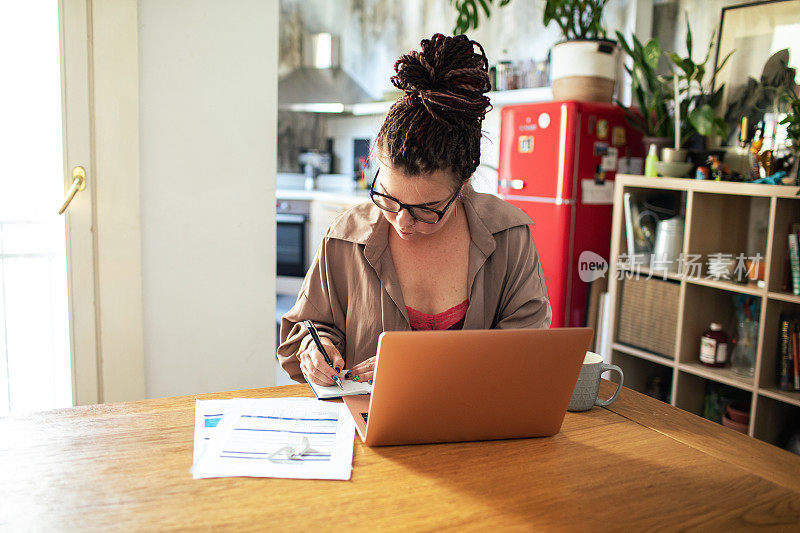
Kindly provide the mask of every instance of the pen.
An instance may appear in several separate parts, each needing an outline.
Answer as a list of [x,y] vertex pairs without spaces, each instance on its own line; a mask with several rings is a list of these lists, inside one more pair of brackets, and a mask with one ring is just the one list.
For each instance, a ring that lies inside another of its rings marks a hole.
[[[309,320],[304,320],[303,322],[311,335],[317,347],[322,354],[327,364],[332,368],[334,368],[334,366],[322,343],[319,335],[313,323]],[[338,386],[343,390],[343,387],[340,378],[334,374],[331,377]]]

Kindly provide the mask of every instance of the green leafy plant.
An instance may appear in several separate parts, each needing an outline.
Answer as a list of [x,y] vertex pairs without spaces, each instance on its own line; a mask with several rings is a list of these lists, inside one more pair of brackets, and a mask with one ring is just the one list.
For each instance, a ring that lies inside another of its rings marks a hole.
[[[480,16],[480,10],[483,11],[487,19],[491,17],[492,11],[495,5],[495,0],[449,0],[451,5],[455,6],[458,13],[458,17],[453,32],[454,35],[463,34],[472,29],[477,29],[479,24]],[[499,0],[496,7],[502,7],[508,4],[512,0]]]
[[[790,58],[789,49],[783,49],[776,52],[767,60],[759,77],[749,76],[733,89],[729,89],[727,101],[728,105],[725,116],[726,123],[733,131],[741,124],[742,118],[747,117],[751,125],[757,124],[763,120],[766,113],[782,112],[780,105],[786,103],[785,94],[795,92],[796,69],[789,66]],[[729,144],[735,143],[738,139],[731,136],[727,139]]]
[[[563,36],[566,40],[583,39],[597,39],[606,37],[606,31],[602,23],[602,13],[609,0],[546,0],[543,21],[546,27],[553,21],[560,27]],[[487,20],[491,17],[494,7],[502,7],[508,5],[511,0],[448,0],[457,9],[458,17],[453,30],[453,34],[463,34],[470,30],[478,28],[482,11]]]
[[787,116],[778,124],[787,125],[787,137],[791,142],[791,146],[795,153],[800,152],[800,99],[794,91],[785,91],[783,98],[788,105],[788,109]]
[[547,0],[545,5],[543,21],[546,28],[552,21],[556,23],[561,30],[563,36],[566,40],[597,39],[606,37],[606,31],[602,23],[602,14],[608,0]]
[[[788,105],[787,116],[778,123],[782,125],[787,125],[787,136],[790,143],[790,147],[794,154],[794,163],[792,167],[791,174],[795,180],[795,184],[800,183],[798,181],[800,169],[800,162],[797,161],[800,156],[800,100],[794,88],[791,90],[785,90],[782,96],[782,100]],[[800,189],[795,195],[800,197]]]
[[632,66],[625,65],[625,70],[631,78],[632,97],[638,108],[638,112],[631,108],[624,106],[621,102],[617,102],[625,111],[628,122],[647,136],[660,137],[671,137],[668,103],[671,99],[669,86],[666,78],[657,74],[657,67],[662,54],[662,49],[658,39],[653,38],[642,44],[636,36],[632,36],[632,40],[630,44],[618,30],[616,35],[622,49],[632,60]]
[[[695,132],[705,137],[718,135],[724,138],[728,133],[728,124],[717,112],[722,100],[724,84],[712,91],[710,82],[705,81],[707,66],[715,40],[716,28],[712,33],[704,60],[700,63],[696,63],[691,59],[693,47],[691,28],[687,12],[686,16],[687,32],[686,37],[687,57],[682,57],[672,51],[665,54],[677,69],[677,73],[667,77],[670,84],[674,83],[674,76],[678,75],[681,112],[682,119],[680,126],[682,143],[684,142]],[[712,79],[724,66],[733,53],[732,50],[719,64],[712,74]]]

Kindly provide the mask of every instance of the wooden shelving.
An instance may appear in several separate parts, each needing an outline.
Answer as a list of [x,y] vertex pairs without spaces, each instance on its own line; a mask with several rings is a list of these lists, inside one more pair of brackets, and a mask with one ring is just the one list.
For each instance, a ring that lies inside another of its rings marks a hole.
[[769,292],[768,294],[769,298],[782,301],[796,304],[800,304],[800,296],[788,293],[782,292]]
[[[715,288],[737,293],[748,294],[759,296],[764,296],[766,293],[766,289],[761,287],[754,283],[747,283],[747,284],[731,282],[732,281],[701,278],[690,278],[686,277],[686,282],[692,284]],[[680,280],[682,276],[678,276],[674,279]]]
[[674,367],[674,361],[666,357],[630,346],[620,343],[613,343],[612,348],[617,351],[666,366],[670,367]]
[[[800,313],[800,297],[786,292],[783,286],[786,257],[786,229],[791,223],[800,222],[800,188],[671,178],[649,178],[641,176],[618,175],[616,179],[609,274],[610,323],[608,327],[612,337],[603,356],[624,368],[626,385],[642,392],[651,387],[654,377],[670,387],[667,397],[671,404],[699,415],[704,413],[706,391],[710,384],[717,384],[741,401],[748,401],[752,407],[748,435],[779,445],[784,426],[800,421],[800,392],[778,390],[776,374],[779,317],[782,312]],[[622,197],[626,191],[638,196],[668,192],[680,197],[684,212],[683,254],[706,256],[718,253],[760,255],[765,261],[765,277],[763,282],[738,283],[730,280],[708,278],[706,268],[692,277],[673,272],[652,271],[645,266],[618,265],[618,257],[627,255]],[[680,284],[677,322],[674,326],[675,342],[675,360],[621,343],[617,338],[620,299],[626,277],[633,275],[657,280],[668,279]],[[728,367],[712,368],[699,363],[700,336],[713,320],[721,323],[730,337],[735,334],[734,298],[739,294],[755,298],[759,311],[755,318],[759,323],[754,377],[750,378],[739,376]]]
[[792,392],[782,391],[776,388],[760,388],[759,393],[764,396],[772,398],[782,402],[800,407],[800,392]]
[[717,368],[708,367],[699,363],[691,362],[689,363],[680,363],[678,367],[680,371],[686,372],[701,377],[751,392],[754,390],[754,378],[743,378],[734,373],[729,367]]
[[635,267],[626,266],[619,270],[623,270],[629,274],[641,276],[650,279],[666,279],[680,281],[682,276],[678,273],[662,270],[664,269],[652,269],[642,266],[633,266]]
[[[540,87],[502,91],[494,91],[487,93],[493,106],[497,107],[506,105],[548,101],[552,100],[552,91],[550,87]],[[349,113],[355,116],[376,115],[382,115],[387,113],[395,101],[393,100],[350,105],[344,107],[344,112]]]

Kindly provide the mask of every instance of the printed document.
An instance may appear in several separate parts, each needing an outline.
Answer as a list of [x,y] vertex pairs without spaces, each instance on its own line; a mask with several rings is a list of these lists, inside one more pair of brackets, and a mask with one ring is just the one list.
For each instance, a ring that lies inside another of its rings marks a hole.
[[[199,456],[191,469],[194,479],[237,476],[348,480],[351,475],[355,425],[345,405],[320,402],[312,398],[270,398],[266,399],[241,399],[227,400],[227,405],[198,402],[196,412],[195,454]],[[215,415],[223,414],[213,427]]]
[[206,444],[214,433],[223,416],[228,410],[232,404],[232,400],[196,400],[194,445],[193,456],[193,465],[195,464],[205,448]]

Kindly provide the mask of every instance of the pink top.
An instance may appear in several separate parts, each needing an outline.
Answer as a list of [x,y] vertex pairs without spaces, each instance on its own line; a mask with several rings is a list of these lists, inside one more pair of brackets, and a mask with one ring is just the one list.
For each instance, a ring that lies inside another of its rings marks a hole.
[[464,320],[469,304],[468,299],[461,303],[442,312],[437,314],[428,314],[417,311],[407,306],[406,308],[412,330],[459,330],[463,328]]

